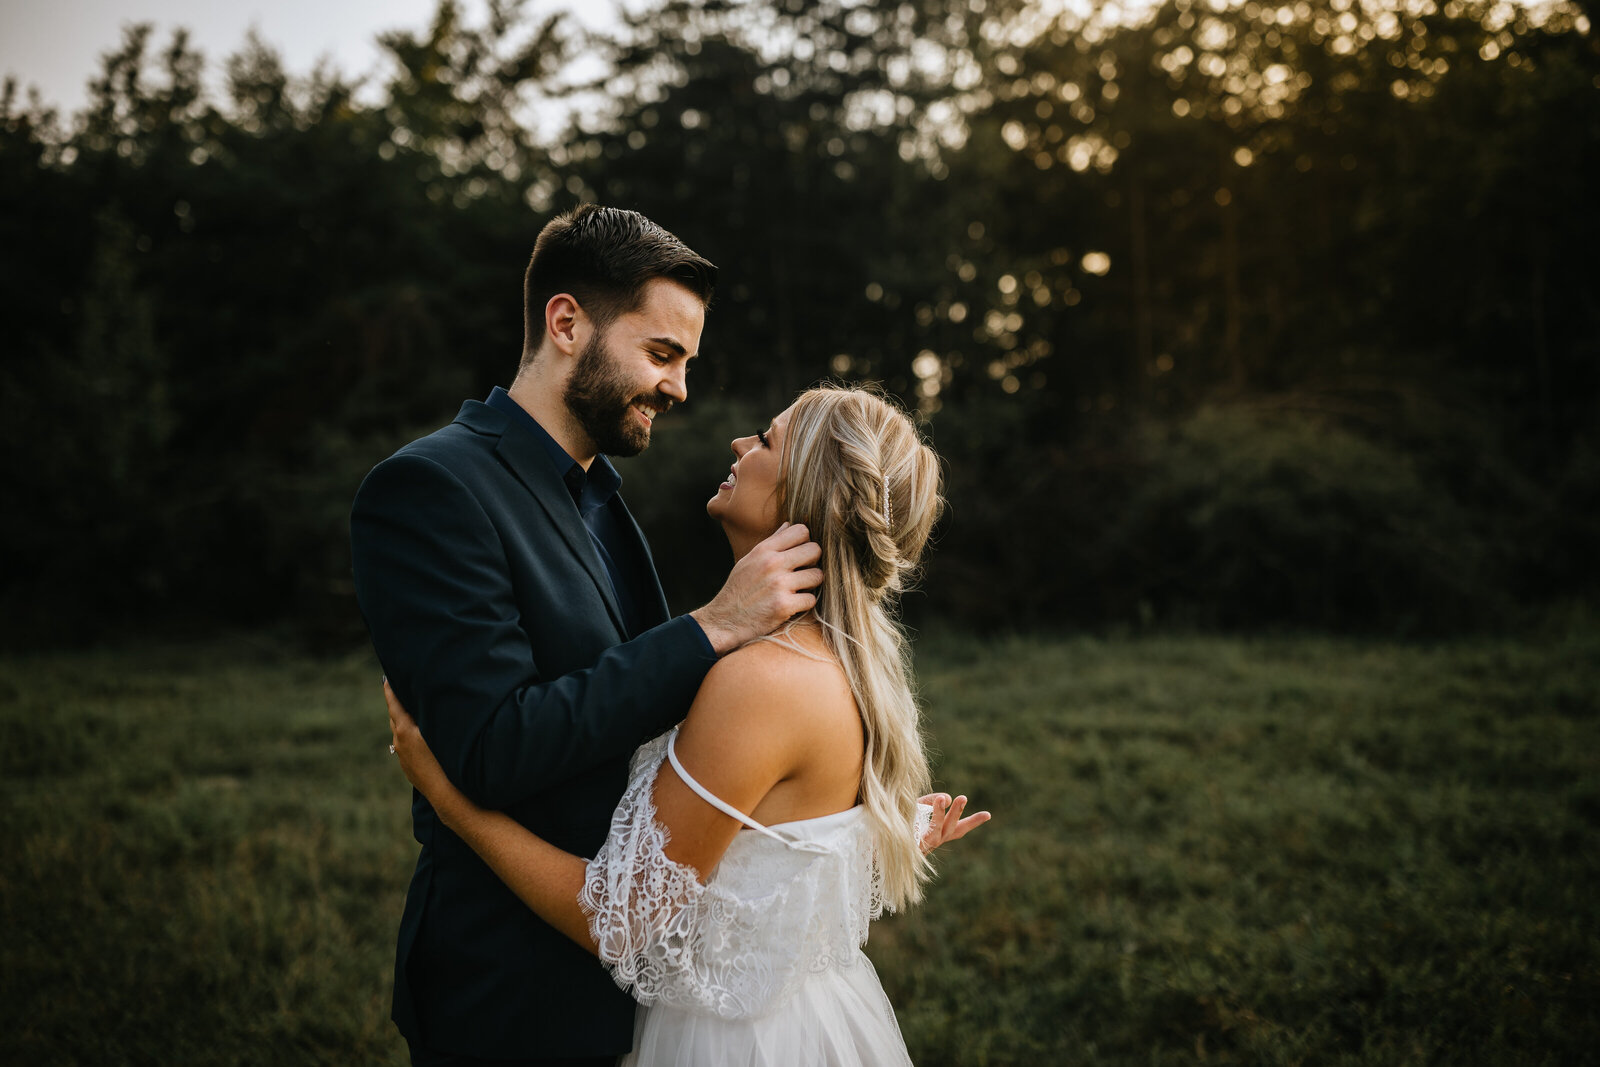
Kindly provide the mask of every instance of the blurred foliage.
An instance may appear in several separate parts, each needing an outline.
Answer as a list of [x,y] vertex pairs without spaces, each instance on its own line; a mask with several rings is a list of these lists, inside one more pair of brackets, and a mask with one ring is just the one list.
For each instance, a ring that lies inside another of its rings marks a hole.
[[[227,60],[221,101],[203,91],[203,61],[180,32],[161,49],[137,26],[105,57],[87,109],[67,120],[8,83],[0,100],[0,196],[21,208],[0,216],[0,303],[9,331],[0,366],[0,477],[9,504],[0,549],[17,562],[0,581],[6,640],[71,641],[160,619],[291,620],[314,640],[359,633],[348,580],[344,509],[369,465],[513,373],[520,346],[520,267],[546,217],[584,198],[638,208],[678,233],[724,268],[691,403],[624,475],[680,609],[715,589],[726,550],[698,513],[721,468],[723,435],[822,377],[879,380],[918,411],[946,459],[953,501],[920,607],[974,623],[1280,625],[1415,632],[1490,625],[1551,602],[1597,595],[1600,309],[1591,251],[1600,237],[1600,51],[1583,6],[1450,0],[1299,0],[1281,5],[1170,0],[1141,14],[1010,0],[911,0],[897,5],[661,0],[599,36],[496,0],[479,26],[446,1],[426,28],[384,36],[392,76],[365,94],[334,70],[294,76],[254,37]],[[546,135],[535,120],[570,100],[583,103],[565,127]],[[599,62],[593,82],[573,83],[578,57]]]
[[[1584,547],[1597,532],[1591,503],[1566,504],[1561,487],[1543,486],[1517,468],[1482,430],[1481,413],[1445,410],[1419,396],[1305,390],[1205,406],[1186,416],[1110,429],[1073,447],[1045,450],[1013,481],[968,476],[952,486],[953,509],[927,598],[946,614],[992,625],[1062,621],[1089,627],[1113,619],[1133,624],[1239,628],[1262,623],[1356,631],[1378,624],[1396,634],[1437,634],[1527,620],[1518,614],[1529,605],[1559,602],[1591,565]],[[958,451],[982,454],[999,421],[993,411],[940,417],[941,435],[954,425]],[[1049,555],[1062,561],[1064,581],[1029,584],[1030,562]],[[1592,459],[1580,454],[1569,468],[1570,484],[1590,484]],[[996,581],[1016,592],[1002,605],[989,592]]]

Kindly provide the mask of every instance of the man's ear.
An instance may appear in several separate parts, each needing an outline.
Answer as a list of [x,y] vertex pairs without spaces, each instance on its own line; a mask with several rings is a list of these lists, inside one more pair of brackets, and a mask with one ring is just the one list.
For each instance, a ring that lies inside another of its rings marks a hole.
[[587,342],[592,323],[572,294],[559,293],[550,298],[545,307],[545,324],[546,340],[563,355],[570,356],[582,350]]

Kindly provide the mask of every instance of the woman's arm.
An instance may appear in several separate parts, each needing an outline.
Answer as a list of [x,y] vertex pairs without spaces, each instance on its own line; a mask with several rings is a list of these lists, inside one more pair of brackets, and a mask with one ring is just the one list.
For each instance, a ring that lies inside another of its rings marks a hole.
[[442,822],[472,848],[515,894],[544,920],[593,954],[597,950],[577,898],[585,877],[585,860],[551,845],[503,813],[479,807],[451,783],[411,718],[385,679],[384,688],[396,753],[407,778],[429,800]]
[[[753,811],[772,786],[787,777],[804,756],[809,737],[806,715],[783,694],[808,692],[804,686],[791,686],[781,655],[757,644],[723,659],[707,677],[678,736],[677,753],[685,768],[717,796],[744,812]],[[410,716],[385,681],[384,690],[397,754],[407,778],[430,801],[442,822],[472,848],[522,901],[543,919],[592,953],[597,952],[586,913],[577,901],[586,877],[587,860],[552,846],[507,815],[478,806],[451,783]],[[668,831],[667,858],[693,868],[703,882],[715,868],[742,825],[709,804],[682,781],[668,763],[663,763],[654,783],[653,799],[657,819]]]

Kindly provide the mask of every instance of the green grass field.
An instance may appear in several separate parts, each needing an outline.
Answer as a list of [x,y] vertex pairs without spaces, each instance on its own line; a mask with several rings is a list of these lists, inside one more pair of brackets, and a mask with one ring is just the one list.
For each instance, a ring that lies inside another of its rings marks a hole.
[[[876,925],[869,945],[918,1064],[1583,1064],[1600,1060],[1600,632],[1589,623],[1564,638],[1409,646],[1302,638],[1011,639],[987,643],[934,634],[919,645],[921,677],[942,785],[971,793],[996,821],[949,851],[925,906]],[[238,639],[208,645],[0,659],[0,919],[0,1062],[23,1064],[402,1064],[404,1047],[387,1020],[392,938],[411,861],[406,788],[386,750],[387,730],[371,657],[316,661]]]

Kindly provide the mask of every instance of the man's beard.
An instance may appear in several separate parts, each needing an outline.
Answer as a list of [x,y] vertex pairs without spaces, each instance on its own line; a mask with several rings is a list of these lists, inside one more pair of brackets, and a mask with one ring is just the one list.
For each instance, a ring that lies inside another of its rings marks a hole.
[[653,408],[659,414],[671,406],[673,400],[660,394],[633,394],[617,368],[604,342],[604,334],[602,330],[596,334],[580,354],[564,393],[564,402],[593,442],[597,452],[619,457],[633,457],[649,446],[650,428],[641,424],[633,407],[638,404]]

